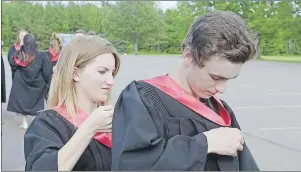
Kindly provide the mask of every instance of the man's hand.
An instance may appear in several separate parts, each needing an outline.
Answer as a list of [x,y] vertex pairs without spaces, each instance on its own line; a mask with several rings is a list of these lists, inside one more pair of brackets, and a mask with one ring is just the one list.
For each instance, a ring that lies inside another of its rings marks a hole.
[[233,157],[237,156],[237,151],[242,151],[244,142],[243,134],[239,129],[235,128],[234,128],[220,127],[222,128],[213,129],[204,133],[204,134],[207,138],[208,148],[208,153],[213,153],[221,155],[226,155],[233,156]]

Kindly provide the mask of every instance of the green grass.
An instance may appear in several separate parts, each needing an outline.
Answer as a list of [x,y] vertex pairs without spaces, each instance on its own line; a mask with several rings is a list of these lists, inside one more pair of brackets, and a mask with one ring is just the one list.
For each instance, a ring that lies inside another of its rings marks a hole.
[[[172,56],[178,56],[182,54],[173,54],[165,53],[151,52],[139,52],[139,55],[157,55]],[[132,53],[127,53],[127,55],[134,55],[133,51]]]
[[273,61],[288,62],[301,62],[301,56],[261,56],[260,59],[262,60]]
[[[301,64],[301,56],[291,56],[287,55],[289,56],[262,56],[258,59],[261,60],[271,61],[288,62],[300,62]],[[149,56],[153,55],[160,56],[160,55],[165,56],[180,56],[180,54],[170,54],[166,53],[150,52],[139,52],[139,55],[151,55]],[[7,52],[2,52],[2,55],[7,55]],[[134,55],[134,53],[127,53],[127,55]]]

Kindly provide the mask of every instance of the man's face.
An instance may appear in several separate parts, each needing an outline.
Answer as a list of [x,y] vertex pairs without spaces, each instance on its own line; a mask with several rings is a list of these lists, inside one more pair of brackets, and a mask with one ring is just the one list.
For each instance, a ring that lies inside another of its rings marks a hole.
[[206,61],[202,67],[196,66],[192,61],[191,57],[184,56],[186,63],[186,67],[187,71],[186,75],[188,83],[194,95],[200,98],[207,99],[214,95],[218,93],[224,93],[226,88],[227,80],[233,79],[237,77],[242,67],[243,63],[233,63],[225,58],[217,56],[211,56],[210,60]]

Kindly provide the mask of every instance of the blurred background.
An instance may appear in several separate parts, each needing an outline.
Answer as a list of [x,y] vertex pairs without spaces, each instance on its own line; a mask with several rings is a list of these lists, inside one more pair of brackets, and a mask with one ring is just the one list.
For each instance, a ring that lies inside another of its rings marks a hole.
[[34,1],[2,1],[2,37],[5,51],[15,41],[16,33],[19,29],[25,29],[35,35],[41,49],[47,49],[49,46],[49,40],[52,32],[63,33],[72,33],[79,29],[90,30],[111,40],[118,48],[121,53],[159,54],[180,54],[180,50],[179,46],[184,38],[186,33],[192,22],[196,17],[215,10],[229,10],[241,15],[247,22],[251,32],[255,39],[259,40],[259,55],[264,56],[292,56],[301,55],[301,1],[220,1],[122,1]]

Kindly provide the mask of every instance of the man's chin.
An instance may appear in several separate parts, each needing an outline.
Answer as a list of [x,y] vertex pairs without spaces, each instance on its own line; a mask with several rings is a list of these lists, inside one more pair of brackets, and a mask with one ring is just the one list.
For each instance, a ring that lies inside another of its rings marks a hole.
[[216,94],[212,94],[210,93],[205,92],[203,93],[198,94],[198,97],[204,99],[208,99],[215,95]]

